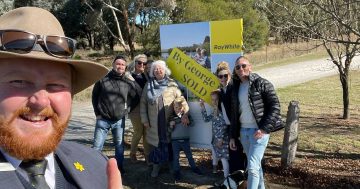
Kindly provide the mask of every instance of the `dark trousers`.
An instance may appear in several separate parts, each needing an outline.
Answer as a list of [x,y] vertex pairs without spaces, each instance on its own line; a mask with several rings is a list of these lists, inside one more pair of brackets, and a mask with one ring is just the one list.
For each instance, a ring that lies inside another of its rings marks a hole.
[[191,149],[190,145],[189,140],[174,140],[172,141],[173,159],[173,167],[174,171],[179,171],[180,169],[179,159],[180,157],[179,155],[181,150],[183,150],[188,160],[189,164],[192,169],[195,169],[196,167],[195,162],[193,158]]
[[238,149],[234,151],[230,149],[229,150],[229,160],[230,174],[234,172],[234,171],[241,170],[246,170],[247,163],[247,159],[246,155],[243,151],[243,148],[239,140],[237,139],[235,139],[235,143],[237,148]]

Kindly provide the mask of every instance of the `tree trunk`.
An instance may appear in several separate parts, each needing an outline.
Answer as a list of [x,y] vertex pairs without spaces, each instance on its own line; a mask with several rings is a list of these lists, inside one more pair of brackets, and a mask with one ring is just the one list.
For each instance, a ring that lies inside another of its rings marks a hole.
[[91,32],[89,31],[86,35],[89,42],[88,46],[91,50],[93,47],[93,41]]
[[299,102],[297,101],[291,101],[289,104],[288,109],[286,123],[284,134],[282,150],[281,157],[281,167],[285,168],[290,167],[295,159],[296,151],[297,151],[298,135],[299,117],[300,113]]
[[349,71],[346,69],[344,69],[344,73],[340,72],[340,80],[342,85],[343,97],[343,119],[348,119],[350,118],[349,105],[349,84],[348,75]]
[[134,58],[134,54],[135,50],[132,38],[131,28],[129,27],[131,27],[129,21],[128,13],[126,9],[125,8],[124,6],[123,13],[125,25],[125,30],[127,34],[127,42],[129,46],[130,50],[130,54],[131,58]]
[[130,50],[130,54],[131,58],[134,58],[135,56],[135,49],[132,39],[131,35],[132,37],[131,33],[128,38],[128,42]]

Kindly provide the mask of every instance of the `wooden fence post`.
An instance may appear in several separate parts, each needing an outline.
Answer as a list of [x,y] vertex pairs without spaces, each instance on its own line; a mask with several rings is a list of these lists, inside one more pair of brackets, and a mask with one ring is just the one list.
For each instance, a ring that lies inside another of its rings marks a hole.
[[291,166],[292,162],[294,161],[297,148],[298,134],[299,115],[300,111],[299,106],[299,102],[297,101],[291,101],[289,104],[288,109],[286,123],[284,134],[282,151],[281,160],[281,167],[286,168],[290,166]]

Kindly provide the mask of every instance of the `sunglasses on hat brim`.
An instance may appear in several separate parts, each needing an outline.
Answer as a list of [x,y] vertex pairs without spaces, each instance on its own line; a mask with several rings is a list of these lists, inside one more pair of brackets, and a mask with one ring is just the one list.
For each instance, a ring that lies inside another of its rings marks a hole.
[[[75,48],[76,40],[64,36],[50,35],[37,35],[30,32],[18,30],[0,30],[0,50],[5,51],[13,52],[22,54],[29,53],[34,50],[35,51],[45,51],[50,55],[59,58],[71,58],[75,52]],[[38,43],[42,47],[38,49]]]

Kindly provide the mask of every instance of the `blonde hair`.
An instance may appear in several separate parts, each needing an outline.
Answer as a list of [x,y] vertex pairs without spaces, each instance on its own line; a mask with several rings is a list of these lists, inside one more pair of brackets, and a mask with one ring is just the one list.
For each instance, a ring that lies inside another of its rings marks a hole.
[[180,105],[179,106],[184,108],[185,110],[188,106],[188,104],[186,100],[183,96],[181,96],[174,99],[174,104]]
[[218,73],[224,70],[228,71],[229,77],[231,73],[229,66],[229,63],[225,61],[222,61],[217,64],[216,72],[215,72],[217,76],[218,74]]
[[143,60],[144,58],[146,63],[148,60],[147,56],[144,54],[137,54],[139,55],[135,56],[133,61],[128,65],[127,70],[131,72],[134,72],[135,70],[136,61],[137,61],[142,58]]

